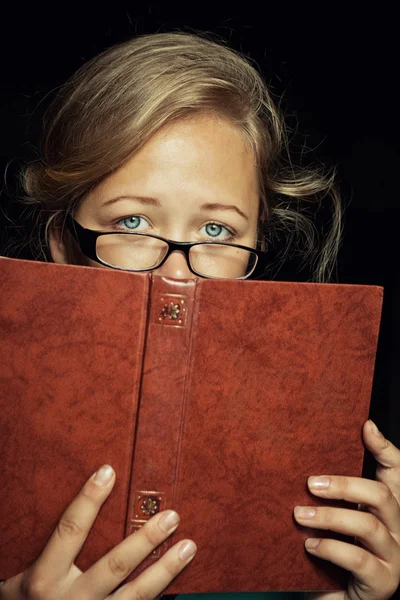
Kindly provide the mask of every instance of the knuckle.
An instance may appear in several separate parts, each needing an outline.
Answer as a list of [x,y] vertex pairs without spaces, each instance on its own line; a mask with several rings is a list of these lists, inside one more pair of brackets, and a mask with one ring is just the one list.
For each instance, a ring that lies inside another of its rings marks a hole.
[[108,561],[108,566],[112,574],[119,579],[123,579],[128,576],[131,571],[130,567],[127,563],[121,556],[122,555],[114,553],[109,556]]
[[381,523],[378,518],[372,515],[368,515],[364,513],[365,517],[364,522],[365,523],[364,528],[364,536],[367,537],[373,537],[377,535],[380,531],[381,529]]
[[354,564],[356,572],[365,571],[366,571],[368,566],[369,560],[369,553],[366,551],[360,548],[358,548],[354,560]]
[[376,482],[378,483],[378,505],[384,505],[391,502],[393,498],[393,494],[390,488],[385,484],[380,482]]
[[132,598],[132,600],[152,600],[152,596],[142,588],[136,588],[134,591]]
[[40,574],[36,572],[32,572],[29,576],[23,579],[21,583],[21,590],[24,598],[31,600],[45,600],[49,599],[49,585],[45,578]]
[[82,527],[75,521],[66,517],[62,517],[59,522],[57,526],[57,532],[60,538],[64,539],[67,537],[76,536],[80,536],[84,534]]

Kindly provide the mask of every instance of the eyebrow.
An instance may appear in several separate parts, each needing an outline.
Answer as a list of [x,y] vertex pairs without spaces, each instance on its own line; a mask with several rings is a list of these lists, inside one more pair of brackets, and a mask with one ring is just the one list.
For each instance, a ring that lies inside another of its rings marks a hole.
[[[115,198],[110,199],[103,203],[103,206],[107,206],[116,202],[123,199],[130,199],[135,200],[145,205],[153,206],[157,207],[161,207],[161,204],[159,200],[155,198],[144,196],[123,195]],[[233,211],[240,215],[243,218],[248,221],[249,217],[235,205],[228,205],[217,203],[205,203],[200,206],[200,211],[228,210]]]

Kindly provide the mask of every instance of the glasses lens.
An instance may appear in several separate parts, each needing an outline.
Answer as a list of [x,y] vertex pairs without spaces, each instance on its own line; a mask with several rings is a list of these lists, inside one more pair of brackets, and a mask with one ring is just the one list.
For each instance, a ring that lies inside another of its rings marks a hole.
[[168,251],[168,243],[153,237],[143,235],[121,234],[99,236],[97,239],[96,249],[97,257],[109,266],[117,267],[129,270],[145,270],[155,268],[158,266]]
[[257,264],[258,256],[253,252],[236,247],[220,244],[199,244],[191,248],[189,255],[192,268],[200,275],[211,278],[236,279],[248,277],[254,270]]

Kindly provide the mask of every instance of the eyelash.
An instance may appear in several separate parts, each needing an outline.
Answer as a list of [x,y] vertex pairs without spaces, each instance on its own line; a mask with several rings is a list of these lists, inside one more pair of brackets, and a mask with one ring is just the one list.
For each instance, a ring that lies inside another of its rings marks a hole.
[[[219,226],[223,228],[230,234],[226,237],[224,237],[222,241],[227,242],[233,242],[238,236],[237,232],[233,229],[226,226],[216,221],[210,221],[206,223],[201,227],[205,227],[208,225],[215,225]],[[112,226],[116,226],[123,222],[123,221],[132,217],[138,217],[147,221],[147,219],[140,215],[136,215],[132,214],[116,220],[112,222]],[[220,239],[212,236],[208,236],[206,241]]]

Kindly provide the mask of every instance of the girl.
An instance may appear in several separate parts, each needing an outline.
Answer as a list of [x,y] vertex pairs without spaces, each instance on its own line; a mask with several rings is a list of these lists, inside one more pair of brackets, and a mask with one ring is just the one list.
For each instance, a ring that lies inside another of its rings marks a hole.
[[[341,233],[339,198],[332,177],[309,171],[296,172],[282,153],[286,143],[283,123],[260,76],[244,58],[223,45],[195,35],[174,33],[142,36],[112,48],[83,66],[58,93],[56,100],[46,117],[40,158],[24,170],[23,181],[30,222],[29,245],[36,259],[106,268],[150,271],[173,278],[209,277],[246,278],[253,276],[256,263],[265,257],[266,241],[277,248],[284,232],[285,243],[267,266],[273,275],[292,250],[311,266],[313,281],[328,281],[334,264]],[[128,574],[179,525],[179,516],[172,510],[154,516],[138,533],[126,539],[83,574],[73,563],[103,503],[111,492],[116,477],[111,465],[104,465],[93,475],[60,518],[59,524],[33,567],[5,582],[0,589],[0,600],[85,598],[89,600],[155,598],[196,555],[195,539],[179,542],[134,581],[120,586]],[[400,451],[382,436],[370,420],[363,426],[364,443],[378,461],[377,481],[331,475],[308,478],[309,491],[326,499],[342,499],[367,506],[366,512],[324,507],[312,512],[306,507],[295,507],[294,516],[299,524],[334,531],[359,538],[360,545],[311,538],[306,541],[307,552],[352,571],[348,591],[337,596],[356,600],[387,599],[396,591],[400,578]],[[311,219],[299,202],[329,196],[332,201],[332,228],[321,241]],[[99,237],[91,256],[81,245],[86,230],[128,234]],[[198,242],[213,241],[212,245],[194,245],[187,254],[169,242]]]

